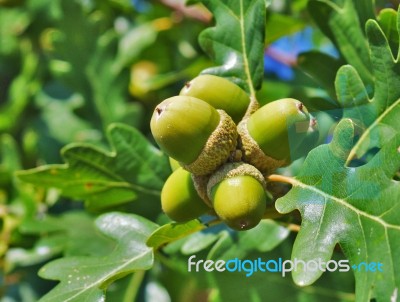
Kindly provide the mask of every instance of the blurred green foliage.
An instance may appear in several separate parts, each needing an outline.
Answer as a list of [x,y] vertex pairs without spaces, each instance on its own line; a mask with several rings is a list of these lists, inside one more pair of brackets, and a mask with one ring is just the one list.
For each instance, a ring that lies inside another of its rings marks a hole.
[[[61,162],[60,149],[70,143],[89,142],[98,148],[107,149],[108,143],[105,132],[110,124],[117,122],[137,128],[149,137],[148,120],[154,105],[164,98],[177,93],[185,81],[196,75],[206,66],[212,64],[200,50],[197,41],[197,36],[210,20],[210,15],[204,8],[192,13],[193,17],[185,10],[177,9],[156,1],[149,3],[110,0],[88,1],[50,0],[30,0],[26,1],[0,1],[0,260],[0,301],[35,301],[53,286],[52,282],[36,277],[38,267],[49,260],[62,254],[85,255],[108,253],[108,244],[97,244],[91,233],[94,216],[81,210],[83,205],[78,202],[73,203],[61,197],[57,190],[45,190],[22,183],[13,176],[15,171],[40,165]],[[123,210],[153,216],[160,212],[160,207],[155,200],[146,208],[130,202]],[[169,173],[169,168],[164,165],[158,167],[160,175]],[[156,186],[160,190],[162,183],[157,184],[148,178],[146,184]],[[65,212],[65,219],[57,216]],[[132,147],[139,147],[137,140]]]
[[[269,193],[269,209],[279,221],[267,220],[251,231],[239,234],[219,224],[207,226],[196,221],[178,227],[161,213],[159,195],[163,183],[171,171],[166,156],[155,148],[149,129],[149,122],[154,106],[165,98],[178,94],[185,82],[205,70],[225,76],[227,72],[224,45],[216,47],[209,39],[227,35],[209,29],[215,25],[210,11],[221,6],[220,0],[186,1],[197,5],[185,6],[185,0],[0,0],[0,302],[35,301],[45,296],[44,301],[98,301],[105,296],[110,301],[354,301],[354,274],[326,274],[311,286],[300,288],[290,279],[271,274],[258,274],[248,279],[241,274],[187,273],[187,255],[196,254],[199,259],[233,257],[289,258],[300,220],[297,214],[282,217],[274,210],[273,202],[289,190],[286,185],[274,184]],[[342,107],[347,95],[339,87],[357,87],[350,82],[356,80],[365,101],[375,90],[373,74],[378,64],[371,62],[364,26],[366,19],[375,18],[385,36],[394,57],[398,56],[399,36],[395,1],[359,1],[336,0],[295,0],[259,1],[259,7],[266,7],[266,15],[257,19],[260,24],[265,20],[265,32],[249,27],[248,34],[256,33],[257,41],[247,44],[258,50],[257,54],[239,53],[240,60],[251,58],[252,75],[241,78],[243,72],[236,64],[228,76],[255,94],[261,105],[285,96],[301,99],[316,116],[320,125],[319,145],[329,141],[336,123],[343,115]],[[70,290],[67,272],[80,278],[73,269],[74,265],[84,266],[91,277],[91,284],[75,295],[81,283],[75,282]],[[301,171],[302,159],[279,172],[293,177]],[[266,59],[272,54],[275,65],[263,66],[264,46]],[[343,259],[343,252],[337,247],[333,253],[333,259]],[[278,73],[288,67],[293,76],[285,78]],[[347,75],[343,64],[351,64],[356,71]],[[366,156],[356,163],[362,164],[374,155],[364,150]],[[392,61],[392,78],[398,74],[397,62]],[[335,74],[339,69],[348,81],[339,81]],[[157,248],[154,254],[143,244],[149,239],[150,246]],[[235,48],[242,42],[232,39],[227,44]],[[225,10],[215,18],[226,21]],[[96,269],[97,264],[104,262],[106,267]],[[375,120],[374,116],[368,120],[367,127]],[[150,237],[158,224],[162,226]],[[344,115],[353,117],[350,109]],[[62,283],[55,289],[56,279]]]

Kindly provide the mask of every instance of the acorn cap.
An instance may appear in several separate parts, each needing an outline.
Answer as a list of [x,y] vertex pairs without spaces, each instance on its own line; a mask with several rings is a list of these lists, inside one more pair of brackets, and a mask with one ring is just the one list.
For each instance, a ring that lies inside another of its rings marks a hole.
[[207,185],[210,178],[210,175],[197,175],[191,174],[192,179],[196,190],[198,194],[207,205],[211,208],[212,208],[212,203],[208,196],[207,191]]
[[217,110],[221,118],[218,126],[214,132],[209,137],[205,145],[196,160],[189,164],[180,164],[186,169],[196,175],[205,175],[210,174],[216,170],[220,166],[227,161],[233,151],[234,152],[236,147],[238,134],[237,131],[236,126],[230,116],[222,110]]
[[207,188],[208,196],[212,202],[216,214],[230,227],[237,230],[246,230],[254,227],[259,223],[263,216],[266,207],[265,180],[261,173],[253,166],[243,163],[230,163],[224,165],[212,175],[208,183]]
[[156,107],[153,114],[150,125],[154,139],[163,151],[176,160],[184,164],[189,164],[197,159],[210,136],[220,123],[220,116],[216,109],[202,100],[196,98],[184,96],[175,96],[165,100]]
[[223,110],[232,117],[233,121],[237,123],[241,120],[245,113],[250,102],[250,98],[245,91],[235,84],[227,79],[215,75],[203,74],[205,75],[200,75],[185,84],[185,85],[180,92],[180,95],[196,97],[203,100],[213,106],[214,108]]
[[292,161],[291,154],[292,150],[302,142],[306,136],[309,125],[310,116],[305,106],[300,101],[293,99],[288,98],[275,101],[263,106],[249,117],[238,125],[238,131],[242,140],[243,160],[256,166],[264,175],[270,173],[277,168],[287,165]]
[[182,222],[197,218],[209,210],[209,208],[203,201],[197,193],[190,173],[182,168],[178,168],[168,178],[163,187],[161,194],[161,202],[162,208],[166,215],[177,222]]
[[213,173],[208,182],[207,187],[207,195],[211,201],[211,191],[214,186],[222,181],[222,180],[239,176],[250,176],[254,178],[265,188],[266,184],[265,178],[259,170],[253,166],[249,164],[241,162],[236,162],[232,163],[227,163],[219,168],[218,170]]
[[278,160],[271,157],[265,154],[263,150],[261,149],[257,143],[251,136],[248,132],[247,125],[247,118],[239,123],[237,128],[240,138],[241,145],[242,151],[242,160],[252,165],[258,169],[263,175],[268,175],[278,168],[286,165],[288,161],[284,160]]

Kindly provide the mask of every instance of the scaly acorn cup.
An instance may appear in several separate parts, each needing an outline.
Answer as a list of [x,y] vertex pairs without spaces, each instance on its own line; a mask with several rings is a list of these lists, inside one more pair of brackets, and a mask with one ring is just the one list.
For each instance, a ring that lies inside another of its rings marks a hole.
[[161,194],[161,203],[164,213],[170,218],[178,222],[183,222],[194,219],[206,213],[210,209],[198,195],[193,183],[190,172],[187,171],[182,168],[178,168],[168,178],[163,187]]
[[213,205],[215,213],[230,227],[236,230],[247,230],[256,226],[262,218],[266,208],[265,180],[262,174],[253,166],[240,162],[236,163],[228,163],[224,165],[213,174],[210,179],[207,186],[207,194]]
[[208,196],[207,191],[207,185],[209,180],[211,176],[209,175],[196,175],[192,174],[192,179],[196,190],[198,194],[205,203],[211,208],[213,207],[212,204],[212,203]]
[[232,82],[224,78],[207,74],[198,76],[185,84],[184,88],[180,91],[180,95],[195,97],[203,100],[211,105],[215,108],[224,110],[231,117],[236,124],[242,119],[250,103],[250,99],[244,90]]
[[196,175],[205,175],[210,174],[226,161],[235,149],[238,136],[235,123],[232,120],[223,110],[217,110],[207,103],[197,98],[185,96],[175,96],[165,100],[156,107],[150,123],[152,133],[155,140],[162,150],[177,161],[187,170]]
[[289,98],[285,98],[269,103],[260,108],[247,119],[243,120],[238,126],[238,130],[242,143],[243,157],[244,161],[253,165],[259,169],[264,175],[269,174],[277,168],[287,165],[292,161],[291,154],[291,148],[300,144],[306,136],[309,125],[310,116],[306,108],[300,101]]

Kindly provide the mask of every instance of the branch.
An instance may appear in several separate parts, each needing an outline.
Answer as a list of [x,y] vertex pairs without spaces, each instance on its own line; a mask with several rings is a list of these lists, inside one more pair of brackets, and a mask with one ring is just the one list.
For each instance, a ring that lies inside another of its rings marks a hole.
[[296,180],[292,177],[275,174],[273,174],[266,177],[267,182],[278,182],[287,183],[293,185],[297,184],[296,183]]

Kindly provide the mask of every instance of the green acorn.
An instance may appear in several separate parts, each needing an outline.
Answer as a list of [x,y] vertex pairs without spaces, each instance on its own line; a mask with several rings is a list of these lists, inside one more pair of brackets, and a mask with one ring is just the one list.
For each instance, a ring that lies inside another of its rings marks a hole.
[[285,98],[269,103],[260,108],[247,119],[243,121],[238,125],[238,129],[242,142],[244,154],[244,160],[258,168],[262,173],[266,174],[270,173],[277,168],[287,165],[293,160],[291,157],[291,150],[305,139],[309,126],[310,120],[310,116],[306,108],[300,101],[289,98]]
[[215,108],[224,110],[227,114],[231,116],[234,122],[237,123],[242,119],[250,103],[250,99],[244,90],[232,82],[224,78],[213,75],[206,74],[198,76],[185,84],[184,88],[180,91],[180,95],[195,97],[203,100],[211,105]]
[[198,217],[206,213],[209,209],[209,208],[198,195],[193,183],[190,172],[187,171],[182,168],[178,168],[168,178],[163,187],[161,194],[161,202],[162,208],[166,215],[177,222],[184,222]]
[[235,149],[238,135],[236,130],[236,126],[230,117],[222,110],[217,110],[207,103],[197,98],[185,96],[175,96],[165,100],[156,107],[150,123],[152,133],[155,140],[162,150],[177,161],[186,169],[196,175],[206,175],[211,173],[228,159],[230,155]]
[[265,180],[261,172],[251,165],[240,162],[238,163],[229,163],[224,165],[211,176],[207,186],[207,194],[212,203],[215,212],[226,224],[232,228],[240,231],[250,229],[258,225],[264,214],[266,206]]

